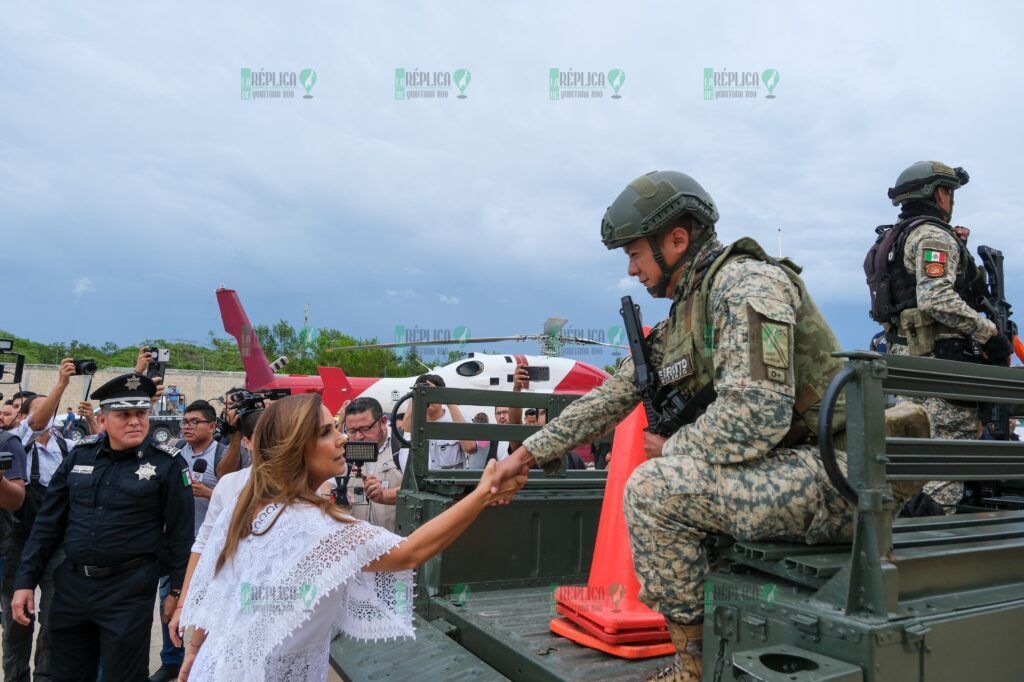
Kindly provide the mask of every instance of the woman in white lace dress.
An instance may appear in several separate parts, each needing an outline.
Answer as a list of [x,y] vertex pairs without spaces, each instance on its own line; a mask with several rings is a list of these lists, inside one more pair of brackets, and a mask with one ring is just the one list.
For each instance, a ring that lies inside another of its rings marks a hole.
[[420,527],[406,539],[353,518],[314,492],[324,480],[344,473],[344,438],[317,394],[310,394],[276,401],[263,414],[253,437],[253,467],[251,477],[236,503],[226,506],[218,517],[191,581],[181,619],[182,626],[194,628],[178,680],[258,681],[325,680],[327,673],[330,639],[335,629],[360,639],[412,638],[412,569],[452,543],[488,505],[508,499],[525,480],[522,476],[492,493],[493,461],[475,490],[444,513]]

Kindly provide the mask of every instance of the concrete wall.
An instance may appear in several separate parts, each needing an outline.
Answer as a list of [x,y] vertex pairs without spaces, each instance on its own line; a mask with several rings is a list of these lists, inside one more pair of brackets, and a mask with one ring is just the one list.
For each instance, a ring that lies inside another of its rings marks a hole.
[[[244,386],[245,378],[244,372],[230,372],[186,370],[167,369],[164,383],[168,386],[177,386],[189,401],[201,398],[207,400],[222,396],[230,388],[236,386]],[[21,388],[46,395],[56,384],[57,378],[57,365],[25,365]],[[71,377],[70,386],[66,389],[60,410],[77,405],[77,401],[82,400],[88,377]],[[92,377],[92,391],[107,381],[119,375],[130,372],[132,368],[103,368]],[[18,389],[16,385],[0,385],[0,391],[9,399]]]

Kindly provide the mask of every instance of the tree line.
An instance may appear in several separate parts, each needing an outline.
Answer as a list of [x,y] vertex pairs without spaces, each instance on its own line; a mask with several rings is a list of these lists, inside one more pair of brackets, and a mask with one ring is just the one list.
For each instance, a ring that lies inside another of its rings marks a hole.
[[[282,355],[290,360],[284,372],[299,374],[315,374],[318,366],[339,366],[352,376],[413,376],[428,371],[426,365],[443,365],[463,357],[464,353],[449,350],[446,357],[434,356],[425,362],[413,347],[403,354],[390,349],[337,350],[343,347],[378,343],[377,339],[359,339],[334,328],[322,328],[312,335],[282,319],[273,325],[257,325],[254,330],[270,362]],[[212,330],[204,344],[179,340],[145,339],[136,344],[122,346],[109,342],[98,346],[73,340],[68,343],[42,343],[1,331],[0,337],[14,340],[14,352],[24,354],[28,364],[57,364],[64,357],[95,360],[98,367],[133,367],[139,347],[144,345],[170,349],[169,367],[173,369],[216,371],[242,371],[243,367],[235,340],[217,336]]]

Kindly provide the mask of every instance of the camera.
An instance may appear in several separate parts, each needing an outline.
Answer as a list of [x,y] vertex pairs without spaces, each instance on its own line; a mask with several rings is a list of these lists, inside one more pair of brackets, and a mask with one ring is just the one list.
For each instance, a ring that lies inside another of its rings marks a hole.
[[97,365],[95,361],[91,359],[74,359],[73,361],[75,368],[75,376],[90,376],[95,374],[97,370]]
[[230,408],[237,413],[237,421],[255,412],[262,412],[266,405],[264,396],[242,389],[229,394],[231,403],[230,407],[226,406],[217,419],[217,428],[222,435],[229,435],[238,430],[228,420],[227,412]]

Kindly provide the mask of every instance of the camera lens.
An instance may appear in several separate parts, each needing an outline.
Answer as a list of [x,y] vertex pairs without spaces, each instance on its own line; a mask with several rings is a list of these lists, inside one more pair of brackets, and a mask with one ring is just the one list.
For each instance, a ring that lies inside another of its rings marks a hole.
[[94,375],[97,370],[97,366],[94,360],[74,360],[76,375]]

